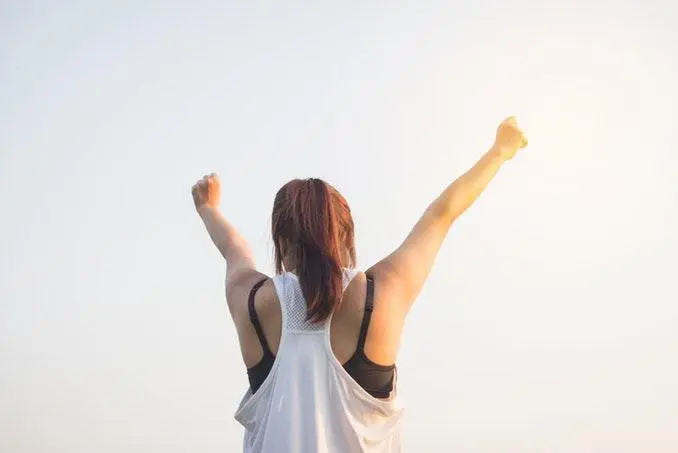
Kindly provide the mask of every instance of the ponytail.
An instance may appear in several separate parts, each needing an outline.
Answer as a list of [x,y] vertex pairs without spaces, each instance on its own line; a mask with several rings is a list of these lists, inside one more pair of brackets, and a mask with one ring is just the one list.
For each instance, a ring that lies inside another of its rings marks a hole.
[[[353,223],[347,203],[336,190],[320,179],[312,178],[305,180],[294,180],[284,186],[277,194],[273,209],[272,226],[275,248],[276,271],[281,274],[283,267],[282,241],[284,241],[294,260],[294,270],[298,277],[303,295],[307,303],[307,319],[316,322],[326,320],[341,303],[343,290],[343,267],[353,267],[355,263],[355,248],[353,242]],[[346,262],[346,252],[348,252],[348,262]]]

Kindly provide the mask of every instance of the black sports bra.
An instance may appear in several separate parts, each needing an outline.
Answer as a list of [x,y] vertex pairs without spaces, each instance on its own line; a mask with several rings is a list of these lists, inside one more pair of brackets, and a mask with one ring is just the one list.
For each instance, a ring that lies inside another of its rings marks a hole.
[[[367,294],[359,338],[356,350],[352,356],[343,366],[348,373],[363,389],[376,398],[388,398],[393,388],[396,365],[378,365],[366,357],[364,350],[367,333],[374,305],[374,281],[371,276],[367,276]],[[255,284],[249,294],[248,303],[249,318],[254,327],[263,350],[263,356],[260,362],[254,366],[247,369],[248,377],[252,393],[256,392],[269,374],[275,360],[275,356],[270,349],[262,330],[254,305],[254,295],[267,279],[263,279]]]

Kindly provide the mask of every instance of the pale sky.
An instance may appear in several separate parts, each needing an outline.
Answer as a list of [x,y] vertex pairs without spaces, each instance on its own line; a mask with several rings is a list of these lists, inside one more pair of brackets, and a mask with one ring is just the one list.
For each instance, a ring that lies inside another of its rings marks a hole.
[[0,5],[0,451],[10,453],[239,452],[243,432],[232,416],[248,385],[234,328],[226,315],[222,263],[192,206],[189,187],[206,171],[222,175],[222,211],[248,238],[263,272],[273,272],[269,217],[275,191],[291,177],[322,177],[344,193],[354,212],[360,268],[365,269],[397,247],[429,202],[488,149],[501,119],[516,114],[529,136],[530,146],[505,167],[478,202],[453,227],[428,282],[408,319],[399,361],[400,391],[407,405],[403,436],[407,451],[483,453],[666,453],[678,451],[678,238],[678,31],[678,4],[672,1],[533,1],[251,2],[12,1]]

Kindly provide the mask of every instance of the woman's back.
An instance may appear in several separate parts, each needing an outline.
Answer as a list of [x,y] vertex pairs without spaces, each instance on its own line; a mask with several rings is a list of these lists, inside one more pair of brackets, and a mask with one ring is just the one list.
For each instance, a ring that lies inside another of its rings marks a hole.
[[[364,274],[354,271],[344,270],[344,300],[334,316],[320,323],[307,320],[307,306],[297,276],[288,272],[277,275],[270,280],[274,292],[264,291],[255,301],[255,310],[269,315],[260,319],[265,338],[276,358],[266,378],[253,395],[251,388],[245,395],[235,417],[246,429],[244,448],[247,452],[283,451],[308,452],[400,452],[399,423],[402,411],[395,385],[391,394],[386,398],[376,398],[366,391],[347,371],[344,365],[352,356],[358,346],[364,313],[359,300],[364,295],[362,307],[371,305],[373,282],[366,279]],[[256,365],[265,356],[260,345],[258,355],[245,345],[244,355],[252,361],[249,365]],[[275,332],[280,332],[277,339],[273,338]],[[351,342],[354,350],[349,354]],[[251,349],[256,349],[254,341]]]
[[[361,329],[365,320],[365,310],[367,295],[367,278],[364,273],[355,271],[346,285],[341,304],[331,318],[331,345],[335,356],[340,363],[345,364],[355,355],[360,338]],[[366,331],[364,349],[365,357],[379,366],[390,366],[395,363],[404,320],[403,310],[398,310],[396,304],[388,304],[383,280],[376,284],[372,298],[373,308]],[[231,295],[231,299],[238,299],[239,304],[244,305],[248,303],[249,297],[253,297],[254,310],[262,329],[265,340],[274,356],[277,351],[281,334],[282,318],[279,298],[272,280],[260,273],[249,278],[242,288],[250,288],[249,294],[242,291],[238,294]],[[259,365],[264,357],[264,352],[256,330],[250,319],[244,319],[240,328],[243,359],[247,368],[251,369]],[[263,284],[257,289],[257,283],[263,280]],[[248,309],[248,318],[251,314]]]

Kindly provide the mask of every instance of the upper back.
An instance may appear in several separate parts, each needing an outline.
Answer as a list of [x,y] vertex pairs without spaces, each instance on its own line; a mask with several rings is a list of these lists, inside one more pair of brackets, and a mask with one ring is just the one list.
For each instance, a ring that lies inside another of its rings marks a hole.
[[[285,307],[287,314],[287,330],[321,331],[327,322],[315,323],[305,319],[305,302],[295,274],[287,272],[268,279],[256,293],[254,303],[264,334],[272,352],[277,353],[283,329],[284,318],[280,307]],[[332,349],[338,361],[342,364],[351,357],[356,348],[364,313],[366,296],[366,276],[363,272],[346,270],[344,281],[344,291],[342,302],[328,321]],[[388,294],[379,280],[374,281],[374,308],[365,344],[365,353],[374,363],[388,365],[396,362],[402,329],[404,322],[404,315],[395,304],[390,304],[387,298]],[[243,314],[235,319],[240,341],[243,360],[248,368],[258,364],[264,354],[258,338],[249,318],[243,308]],[[250,287],[263,277],[263,273],[250,280]],[[246,305],[246,298],[242,297],[241,304]]]
[[[260,313],[269,315],[269,319],[260,319],[265,335],[280,331],[277,344],[272,340],[270,345],[276,357],[268,376],[255,394],[247,392],[236,414],[236,418],[245,428],[245,451],[255,452],[274,451],[296,451],[300,452],[321,451],[353,451],[376,452],[399,451],[399,436],[397,427],[402,409],[395,391],[389,399],[374,398],[357,384],[342,366],[343,361],[341,355],[354,350],[360,328],[365,297],[365,274],[347,271],[344,280],[344,300],[334,315],[323,322],[315,323],[306,319],[306,305],[296,275],[288,273],[276,275],[263,286],[272,285],[273,291],[265,290],[255,304]],[[274,302],[277,302],[278,310],[275,316]]]

